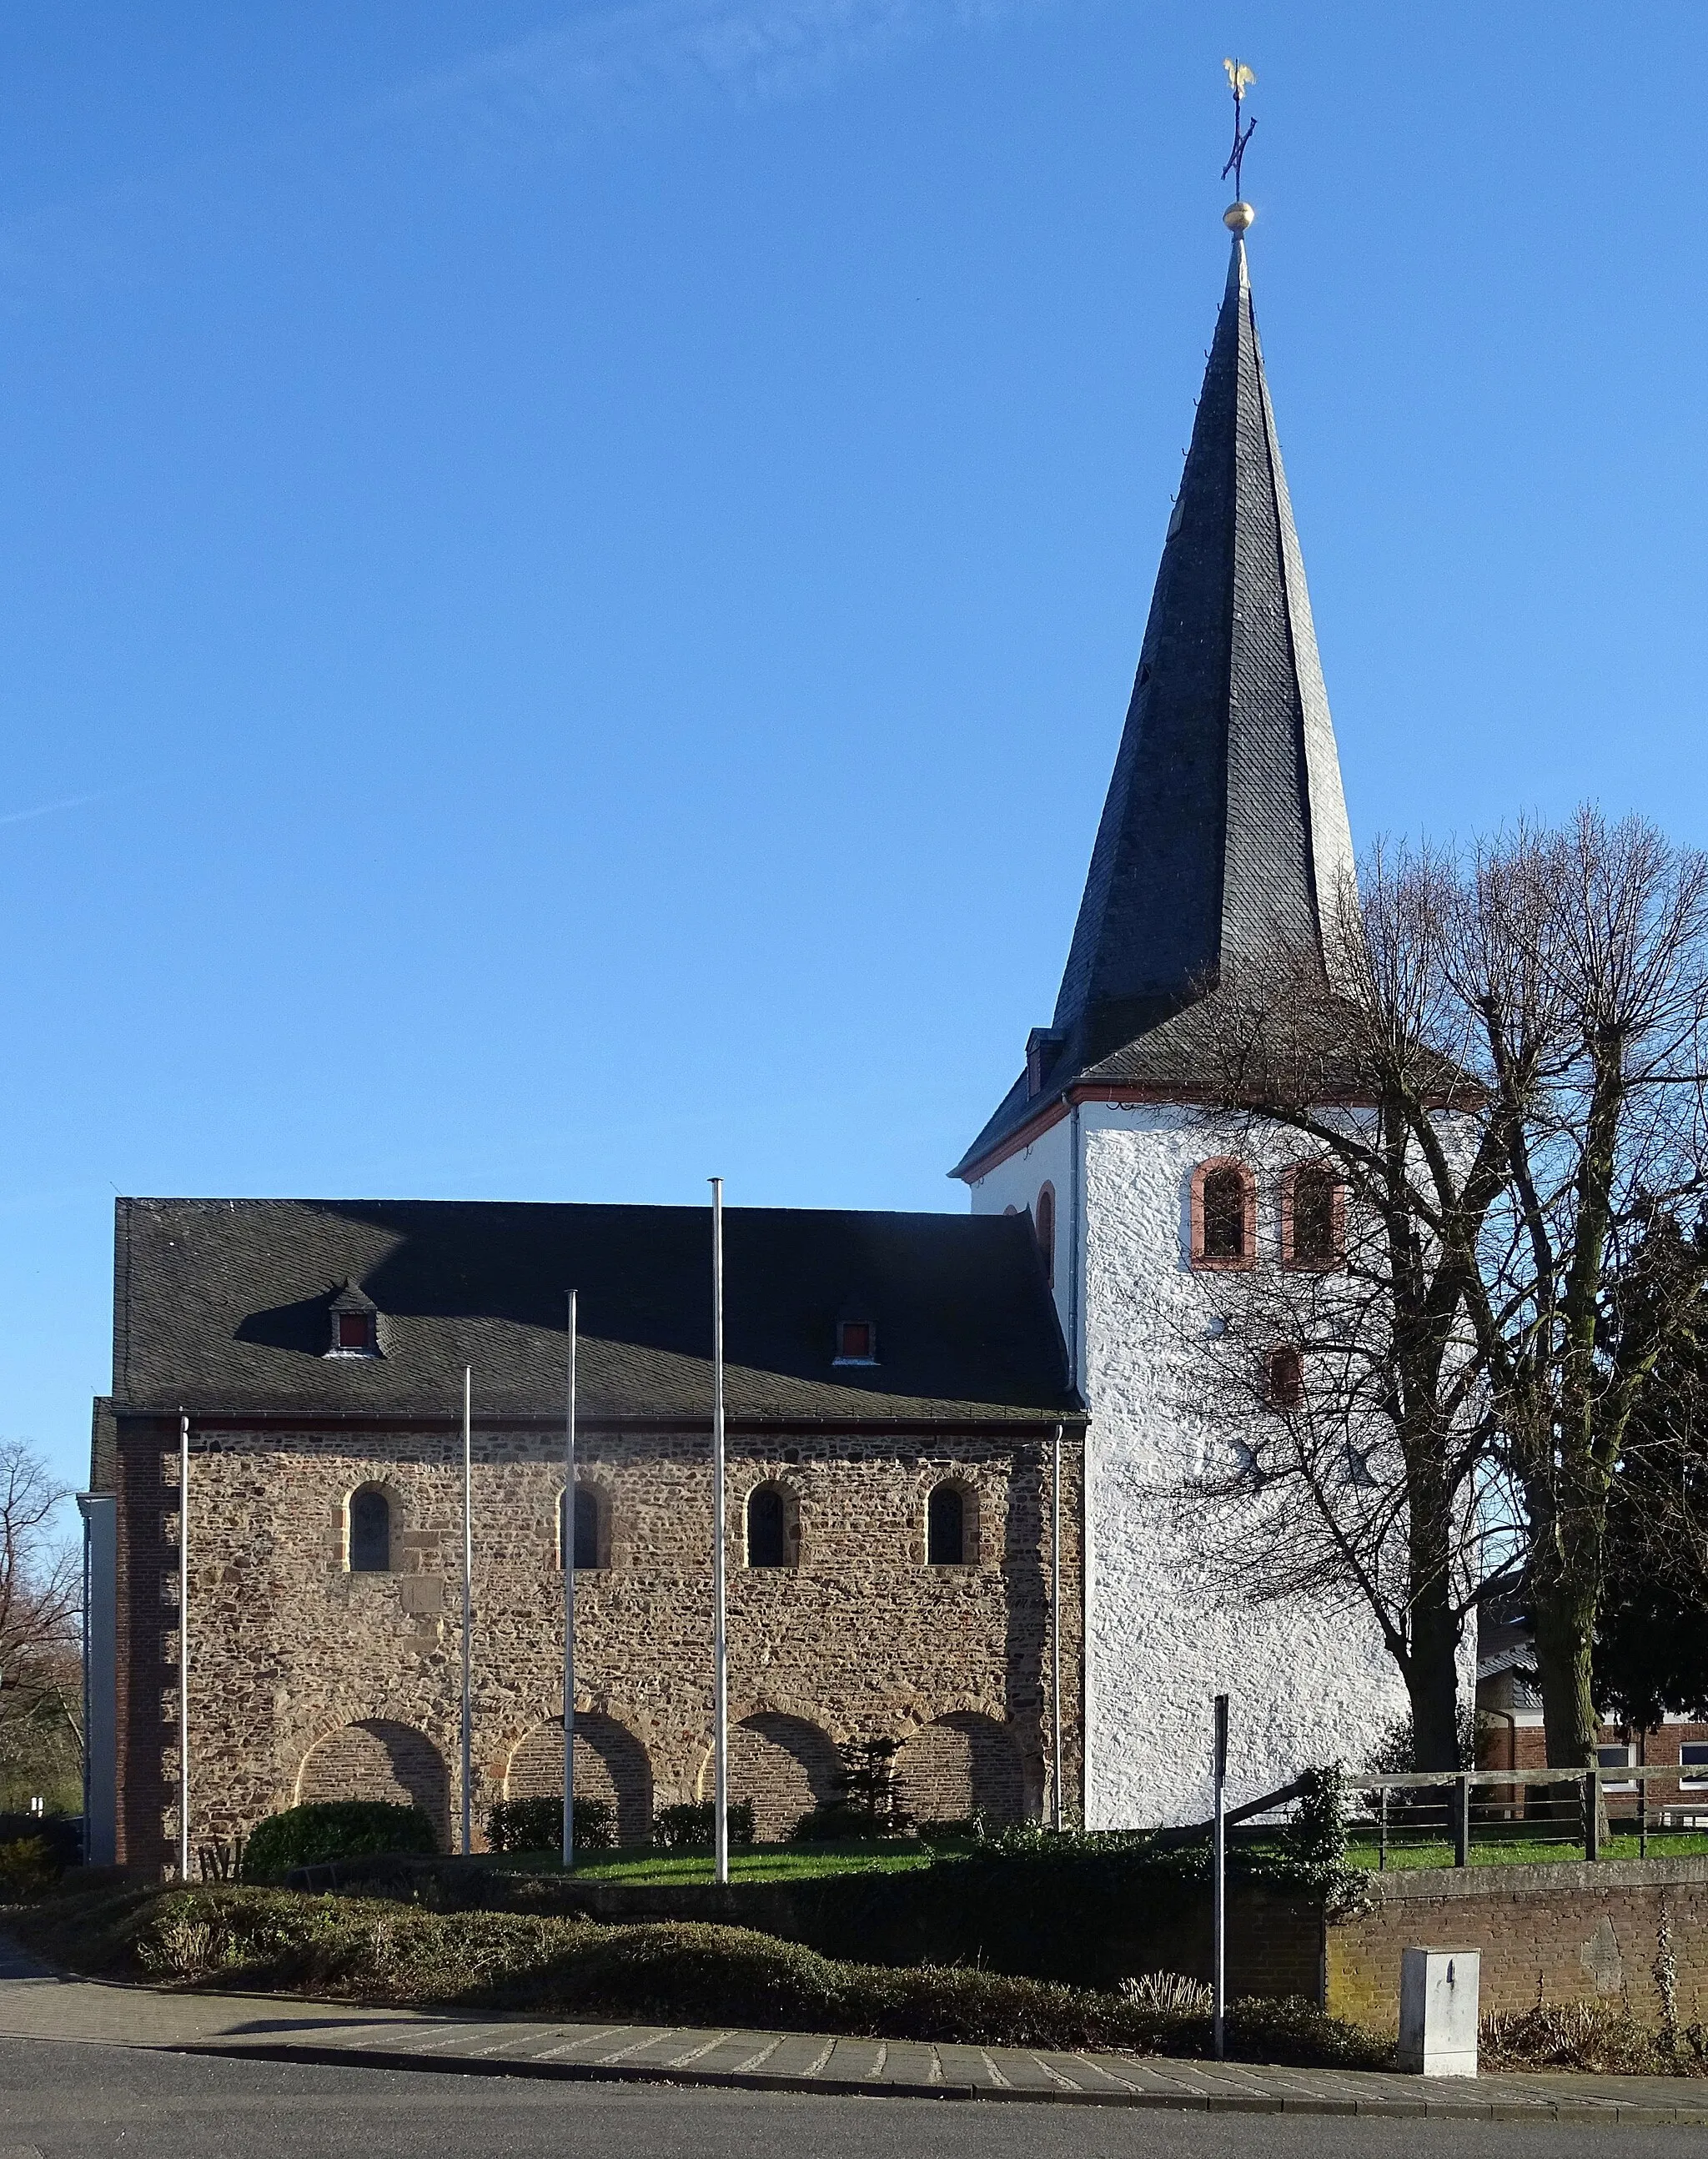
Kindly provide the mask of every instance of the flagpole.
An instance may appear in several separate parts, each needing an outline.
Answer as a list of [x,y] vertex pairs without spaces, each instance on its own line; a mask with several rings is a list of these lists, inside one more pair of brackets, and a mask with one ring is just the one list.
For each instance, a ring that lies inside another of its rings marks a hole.
[[1058,1421],[1053,1427],[1052,1448],[1051,1513],[1051,1670],[1053,1773],[1052,1778],[1052,1828],[1058,1835],[1064,1829],[1061,1632],[1062,1587],[1061,1549],[1061,1506],[1063,1425]]
[[189,1416],[180,1412],[179,1577],[179,1880],[187,1884],[189,1879],[190,1842],[190,1784],[189,1651]]
[[712,1438],[714,1696],[714,1877],[718,1884],[728,1882],[727,1792],[727,1669],[725,1548],[726,1537],[722,1179],[712,1177],[713,1339],[714,1369]]
[[576,1477],[577,1297],[573,1288],[567,1294],[567,1353],[564,1468],[565,1482],[561,1530],[564,1592],[563,1758],[563,1794],[561,1857],[565,1869],[572,1868],[575,1858],[573,1819],[573,1759],[575,1702]]
[[471,1427],[472,1367],[465,1366],[463,1412],[463,1483],[461,1736],[461,1852],[466,1856],[472,1851],[472,1801],[471,1782],[472,1745],[471,1712],[472,1543],[472,1445]]

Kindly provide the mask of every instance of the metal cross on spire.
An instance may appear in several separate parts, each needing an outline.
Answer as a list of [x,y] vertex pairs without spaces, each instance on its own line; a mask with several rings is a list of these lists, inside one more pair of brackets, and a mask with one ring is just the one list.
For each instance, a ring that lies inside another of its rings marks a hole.
[[1234,105],[1233,146],[1229,159],[1223,168],[1222,178],[1234,175],[1235,199],[1243,199],[1243,158],[1256,124],[1255,118],[1242,127],[1241,119],[1245,92],[1255,80],[1255,70],[1234,57],[1227,57],[1223,63],[1229,84]]

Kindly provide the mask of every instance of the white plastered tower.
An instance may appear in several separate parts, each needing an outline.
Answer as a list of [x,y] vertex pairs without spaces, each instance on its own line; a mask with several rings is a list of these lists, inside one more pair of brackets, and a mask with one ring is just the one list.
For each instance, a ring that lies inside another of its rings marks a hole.
[[1224,1281],[1194,1253],[1194,1174],[1220,1157],[1238,1157],[1251,1175],[1253,1263],[1279,1262],[1282,1174],[1299,1150],[1288,1136],[1206,1116],[1204,1103],[1219,981],[1229,963],[1258,954],[1276,935],[1322,943],[1323,914],[1351,887],[1352,851],[1334,739],[1254,317],[1243,238],[1250,215],[1235,205],[1230,267],[1181,486],[1170,518],[1133,693],[1052,1025],[1033,1031],[1024,1072],[957,1167],[977,1212],[1031,1211],[1042,1235],[1074,1379],[1093,1415],[1088,1450],[1086,1822],[1095,1828],[1199,1818],[1208,1804],[1210,1698],[1224,1690],[1234,1701],[1230,1769],[1236,1796],[1255,1796],[1326,1759],[1357,1763],[1406,1706],[1403,1685],[1363,1608],[1322,1603],[1252,1604],[1205,1592],[1174,1511],[1157,1496],[1229,1441],[1216,1427],[1211,1339],[1226,1301]]

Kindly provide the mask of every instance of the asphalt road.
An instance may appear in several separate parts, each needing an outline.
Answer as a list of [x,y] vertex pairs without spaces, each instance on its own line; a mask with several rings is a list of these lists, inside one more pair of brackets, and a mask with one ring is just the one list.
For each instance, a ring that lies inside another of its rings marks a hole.
[[1539,2123],[1422,2122],[1008,2105],[629,2086],[508,2082],[500,2079],[226,2061],[74,2042],[0,2040],[0,2159],[1338,2159],[1341,2154],[1510,2159],[1615,2159],[1700,2149],[1700,2129]]

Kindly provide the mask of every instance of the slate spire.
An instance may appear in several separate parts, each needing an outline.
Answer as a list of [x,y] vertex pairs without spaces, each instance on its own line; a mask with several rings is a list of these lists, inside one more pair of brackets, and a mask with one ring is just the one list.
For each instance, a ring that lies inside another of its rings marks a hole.
[[1277,932],[1322,943],[1323,923],[1352,871],[1353,854],[1333,733],[1255,318],[1244,238],[1250,206],[1237,203],[1226,216],[1233,234],[1230,266],[1182,480],[1169,522],[1133,691],[1051,1028],[1033,1034],[1027,1074],[968,1153],[962,1173],[1028,1117],[1040,1095],[1058,1095],[1078,1079],[1190,1084],[1191,1027],[1170,1024],[1213,990],[1225,965],[1259,951]]

